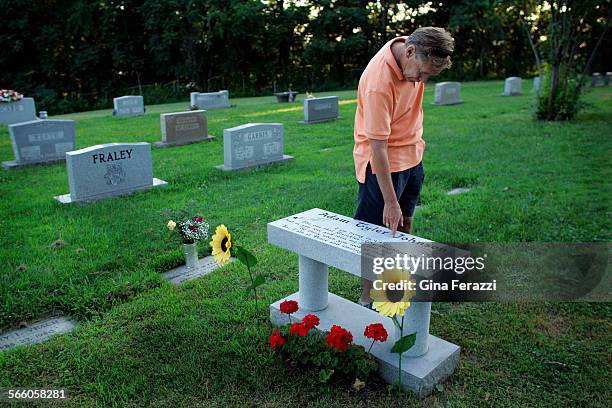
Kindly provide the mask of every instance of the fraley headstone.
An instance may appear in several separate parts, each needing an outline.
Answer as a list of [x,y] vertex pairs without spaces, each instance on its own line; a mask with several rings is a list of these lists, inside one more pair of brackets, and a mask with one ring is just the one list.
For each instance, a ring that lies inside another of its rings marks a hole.
[[72,331],[76,325],[75,322],[65,317],[55,317],[34,322],[25,328],[8,331],[0,334],[0,350],[6,350],[21,345],[34,344],[42,342],[54,336]]
[[519,77],[508,77],[510,78],[506,78],[504,88],[503,96],[516,96],[521,94],[521,78]]
[[9,131],[16,160],[12,161],[3,162],[3,168],[8,169],[35,164],[51,163],[65,160],[65,153],[75,149],[75,122],[72,120],[36,120],[32,121],[9,125]]
[[222,91],[206,93],[192,92],[190,95],[190,100],[191,106],[200,109],[209,109],[226,108],[230,107],[229,96],[229,91],[225,90],[220,90]]
[[17,123],[31,121],[37,119],[36,114],[36,109],[34,99],[29,97],[23,97],[20,101],[7,103],[0,103],[0,123],[7,125]]
[[143,115],[145,112],[144,101],[143,96],[131,96],[126,96],[118,97],[113,99],[114,106],[113,115],[116,116],[126,116]]
[[293,159],[293,156],[284,155],[284,128],[282,124],[278,123],[250,123],[224,130],[224,165],[215,166],[221,170],[228,171],[242,169],[252,167],[278,162],[284,162]]
[[113,143],[93,146],[83,149],[66,153],[66,163],[70,193],[55,197],[55,199],[64,204],[82,201],[94,201],[102,198],[129,193],[140,190],[167,185],[167,182],[152,177],[152,160],[151,147],[149,143],[139,142],[141,143]]
[[207,114],[205,110],[197,110],[193,111],[170,113],[160,115],[161,132],[162,136],[162,141],[154,144],[159,147],[167,147],[187,144],[215,139],[208,134],[207,119]]
[[299,123],[307,124],[323,122],[335,120],[339,118],[339,98],[336,96],[327,96],[329,97],[311,98],[304,99],[304,120]]
[[448,105],[459,104],[463,102],[460,97],[461,85],[459,82],[440,82],[435,85],[435,89],[434,104],[443,105]]

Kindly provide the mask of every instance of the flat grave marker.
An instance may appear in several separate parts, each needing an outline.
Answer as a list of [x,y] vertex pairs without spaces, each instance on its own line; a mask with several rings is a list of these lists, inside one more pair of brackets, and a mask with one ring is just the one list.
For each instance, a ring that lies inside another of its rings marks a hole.
[[167,185],[167,182],[152,177],[152,162],[151,147],[149,143],[139,142],[141,143],[113,143],[94,146],[66,153],[66,164],[69,188],[70,193],[55,197],[56,200],[64,204],[85,201],[92,201],[117,195],[128,194],[135,191]]
[[0,123],[8,125],[18,123],[36,120],[37,119],[34,99],[30,97],[23,97],[20,101],[7,103],[0,103]]
[[75,122],[72,120],[35,120],[9,125],[9,133],[16,160],[3,162],[3,167],[7,170],[30,165],[55,163],[65,160],[65,153],[75,149]]
[[215,138],[208,134],[207,118],[207,114],[205,110],[190,111],[161,114],[160,119],[162,141],[154,143],[158,147],[167,147],[176,146],[212,140]]
[[[176,285],[207,275],[216,269],[221,268],[215,262],[213,256],[207,256],[198,260],[198,268],[187,268],[184,264],[178,267],[165,272],[162,274],[165,279]],[[233,262],[235,258],[230,258],[230,262]]]
[[190,95],[190,102],[191,106],[196,108],[200,110],[217,109],[222,108],[230,108],[229,91],[225,90],[220,90],[222,91],[205,93],[193,92]]
[[517,96],[521,94],[521,78],[519,77],[508,77],[510,78],[506,78],[504,88],[503,96]]
[[33,323],[25,328],[12,330],[0,333],[0,350],[6,350],[21,345],[29,345],[43,342],[54,336],[70,332],[76,327],[76,323],[67,317],[54,317],[42,320]]
[[127,96],[118,97],[113,99],[114,108],[113,113],[114,116],[130,116],[143,115],[145,112],[144,101],[143,96],[138,96],[131,95]]
[[339,98],[336,96],[327,96],[329,97],[311,98],[304,99],[304,120],[299,122],[302,124],[310,124],[331,121],[335,120],[339,118]]
[[463,102],[460,97],[461,85],[459,82],[440,82],[435,85],[435,89],[434,104],[441,105],[451,105],[464,103]]
[[227,129],[224,129],[224,164],[215,167],[225,171],[229,171],[256,167],[262,165],[290,161],[293,157],[284,154],[284,126],[279,123],[251,123]]
[[471,191],[471,189],[469,188],[462,187],[458,188],[455,188],[447,192],[447,195],[451,196],[454,195],[462,194]]

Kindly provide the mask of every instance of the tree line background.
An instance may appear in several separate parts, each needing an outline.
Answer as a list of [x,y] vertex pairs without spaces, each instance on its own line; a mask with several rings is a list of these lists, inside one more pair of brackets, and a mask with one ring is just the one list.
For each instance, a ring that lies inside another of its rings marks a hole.
[[[144,94],[146,104],[186,100],[189,92],[228,89],[231,96],[264,95],[290,88],[301,92],[356,88],[360,74],[376,51],[392,37],[408,34],[420,26],[439,26],[450,30],[456,42],[452,68],[444,72],[440,79],[468,80],[536,76],[538,71],[533,47],[545,58],[550,52],[551,15],[549,3],[541,1],[456,0],[452,1],[270,0],[0,0],[0,88],[9,88],[35,98],[38,107],[54,114],[111,107],[113,97],[125,94]],[[612,71],[612,39],[603,31],[608,24],[610,0],[580,2],[589,4],[578,29],[581,39],[576,57],[585,62],[599,40],[600,50],[590,63],[590,71]]]

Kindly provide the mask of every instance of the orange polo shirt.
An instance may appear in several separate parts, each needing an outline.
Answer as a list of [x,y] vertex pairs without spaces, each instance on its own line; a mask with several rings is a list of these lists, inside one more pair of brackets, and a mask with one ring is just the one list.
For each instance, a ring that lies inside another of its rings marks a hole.
[[[355,143],[353,153],[357,180],[364,184],[367,165],[371,158],[370,139],[383,140],[388,141],[388,155],[391,172],[398,172],[418,165],[421,161],[426,144],[422,138],[423,126],[422,102],[425,83],[406,81],[391,51],[391,44],[397,41],[405,41],[405,36],[388,41],[370,61],[360,79],[358,89],[358,100],[354,126],[354,137]],[[376,167],[371,163],[372,173],[376,174]]]

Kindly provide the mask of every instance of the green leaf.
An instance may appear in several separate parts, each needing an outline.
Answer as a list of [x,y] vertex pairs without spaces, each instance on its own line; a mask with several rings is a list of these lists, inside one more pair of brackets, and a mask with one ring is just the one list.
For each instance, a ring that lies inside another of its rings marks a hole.
[[416,332],[405,336],[401,337],[393,346],[391,350],[392,353],[396,353],[401,354],[410,349],[414,344],[416,340]]
[[260,274],[261,275],[256,275],[252,284],[248,286],[245,290],[246,295],[247,294],[251,291],[264,284],[266,280],[265,276]]
[[324,369],[319,372],[319,380],[321,383],[325,383],[330,379],[334,372],[334,370],[332,369]]
[[234,252],[238,260],[248,268],[253,268],[257,263],[257,258],[249,251],[243,247],[237,245]]

